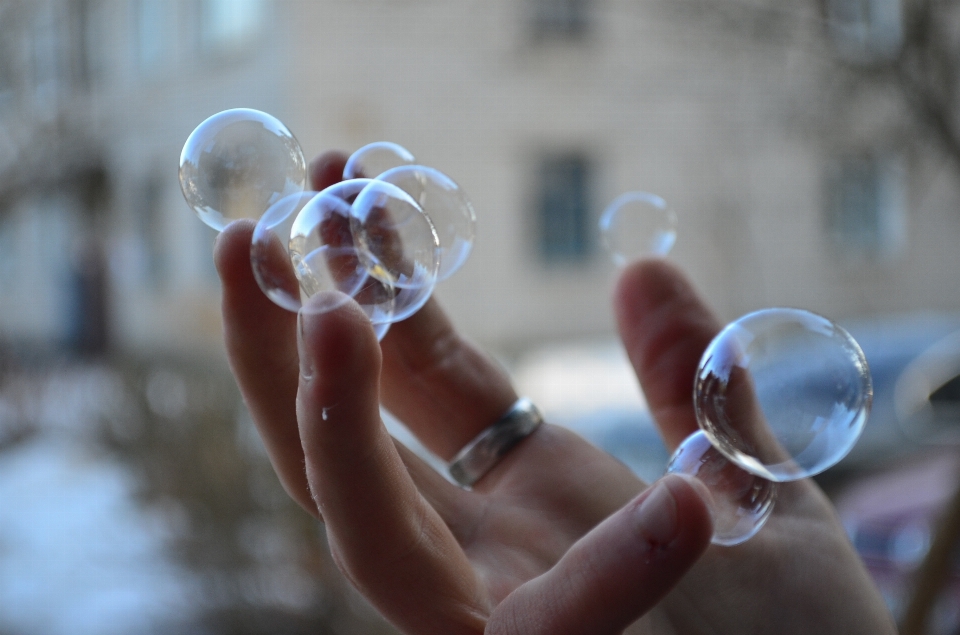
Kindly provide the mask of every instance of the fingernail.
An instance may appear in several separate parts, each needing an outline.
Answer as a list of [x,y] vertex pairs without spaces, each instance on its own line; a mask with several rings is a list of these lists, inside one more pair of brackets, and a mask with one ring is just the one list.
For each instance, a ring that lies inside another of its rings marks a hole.
[[297,328],[298,346],[300,366],[300,374],[303,379],[308,381],[313,378],[314,372],[313,360],[305,344],[305,326],[303,313],[298,313],[297,320]]
[[679,532],[676,503],[668,486],[661,480],[654,485],[651,491],[638,508],[637,517],[640,532],[648,541],[658,546],[665,546],[676,538]]

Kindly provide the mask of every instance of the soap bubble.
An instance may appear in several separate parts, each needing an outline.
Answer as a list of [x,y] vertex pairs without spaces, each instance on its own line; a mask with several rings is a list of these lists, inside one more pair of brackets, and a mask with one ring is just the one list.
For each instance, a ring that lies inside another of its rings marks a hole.
[[470,254],[474,241],[476,218],[472,205],[463,190],[450,178],[436,169],[418,165],[407,165],[390,169],[379,175],[376,179],[399,187],[413,199],[429,217],[437,233],[440,247],[440,264],[437,280],[441,282],[460,269]]
[[854,446],[864,426],[872,401],[872,383],[865,356],[856,341],[843,329],[824,317],[800,309],[776,308],[750,313],[727,326],[710,344],[703,355],[696,376],[694,403],[699,424],[715,447],[744,470],[774,481],[791,481],[817,474],[840,461]]
[[[268,208],[256,225],[251,244],[251,264],[257,282],[266,295],[278,305],[295,312],[304,307],[316,312],[328,311],[340,306],[359,291],[367,275],[351,242],[345,245],[321,243],[311,245],[309,249],[297,254],[290,253],[291,231],[296,218],[306,209],[320,207],[317,201],[318,193],[309,191],[287,196]],[[325,293],[323,302],[305,303],[306,298],[328,291],[339,291],[340,294]]]
[[232,109],[214,115],[202,122],[189,136],[181,152],[179,176],[182,191],[186,201],[204,223],[219,231],[233,220],[244,218],[258,219],[270,206],[286,196],[304,191],[306,183],[306,163],[299,144],[292,134],[280,121],[265,113],[249,109]]
[[663,257],[667,255],[676,241],[677,229],[677,217],[662,198],[653,194],[642,192],[629,192],[618,197],[606,208],[599,222],[601,236],[606,248],[617,265],[623,266],[630,262],[643,257]]
[[316,195],[298,211],[289,231],[289,250],[292,267],[305,294],[309,297],[334,288],[352,296],[368,316],[381,337],[386,331],[385,325],[395,320],[399,290],[390,284],[370,276],[367,266],[373,256],[361,256],[355,244],[350,226],[351,202],[370,180],[358,179],[334,184]]
[[429,218],[412,198],[398,187],[378,180],[372,180],[360,191],[352,205],[350,227],[354,242],[371,276],[398,289],[394,320],[399,321],[419,309],[429,298],[437,280],[440,258],[439,239]]
[[669,473],[679,473],[693,476],[705,484],[711,495],[709,503],[714,521],[714,534],[712,540],[715,544],[730,546],[745,542],[759,531],[772,513],[778,488],[776,483],[745,471],[730,461],[713,446],[703,431],[698,431],[686,438],[672,456],[666,470]]
[[361,147],[349,157],[344,168],[343,177],[346,180],[358,178],[373,178],[395,167],[413,164],[415,160],[413,155],[400,145],[389,142],[374,142]]

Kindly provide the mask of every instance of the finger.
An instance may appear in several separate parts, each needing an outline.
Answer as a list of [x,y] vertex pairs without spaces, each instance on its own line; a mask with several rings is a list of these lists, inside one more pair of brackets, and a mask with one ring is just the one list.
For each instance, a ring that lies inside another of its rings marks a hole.
[[719,324],[682,273],[664,260],[642,260],[629,266],[623,271],[616,287],[614,303],[620,334],[644,392],[648,404],[667,446],[671,451],[697,428],[693,404],[693,389],[696,369],[702,354],[711,340],[720,330]]
[[348,158],[346,154],[338,151],[330,151],[317,156],[310,163],[308,169],[311,187],[314,190],[319,192],[328,187],[341,181],[344,167]]
[[256,424],[273,466],[283,486],[290,496],[313,515],[318,513],[310,494],[303,468],[304,458],[297,425],[295,405],[299,371],[296,337],[296,315],[279,307],[267,298],[256,283],[250,265],[250,246],[254,225],[251,221],[238,221],[229,225],[218,237],[214,251],[214,258],[223,286],[222,308],[226,348],[230,365],[246,404]]
[[406,468],[420,493],[430,506],[435,509],[461,545],[473,534],[484,510],[485,502],[480,500],[479,494],[459,487],[446,479],[414,452],[398,441],[393,441]]
[[[499,419],[516,400],[517,396],[505,371],[497,364],[458,334],[438,303],[432,299],[412,317],[393,325],[382,343],[383,361],[381,400],[387,409],[405,423],[426,447],[448,461],[481,431]],[[314,189],[320,190],[341,180],[347,157],[343,152],[328,152],[317,157],[310,164],[311,184]]]
[[393,325],[382,343],[384,361],[381,394],[385,406],[411,429],[426,447],[448,461],[481,431],[495,422],[506,413],[518,397],[506,372],[486,355],[458,334],[438,303],[432,299],[412,317]]
[[602,523],[574,545],[550,571],[518,588],[498,606],[485,631],[489,635],[578,635],[584,633],[599,635],[618,634],[658,603],[697,560],[709,545],[712,532],[712,521],[702,494],[693,480],[669,474]]
[[444,521],[419,493],[379,415],[378,393],[381,357],[378,343],[368,320],[356,303],[350,302],[325,314],[302,313],[300,336],[301,377],[298,404],[301,439],[305,453],[308,481],[325,521],[331,547],[342,570],[389,620],[407,632],[480,633],[487,611],[472,568]]

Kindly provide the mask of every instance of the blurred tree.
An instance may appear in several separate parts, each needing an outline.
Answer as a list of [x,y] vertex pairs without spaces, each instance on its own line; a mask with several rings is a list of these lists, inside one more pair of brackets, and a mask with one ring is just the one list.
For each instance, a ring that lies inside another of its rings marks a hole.
[[231,378],[220,369],[170,360],[160,364],[125,363],[119,373],[124,379],[124,405],[104,418],[101,442],[129,465],[138,477],[141,502],[169,527],[174,554],[197,576],[199,616],[179,624],[175,615],[163,632],[206,633],[213,635],[396,634],[342,578],[327,548],[322,525],[299,508],[282,490]]
[[902,142],[916,142],[915,132],[922,133],[924,141],[935,146],[952,160],[956,174],[960,178],[960,2],[953,0],[687,0],[674,6],[683,18],[733,35],[737,40],[771,44],[781,50],[799,51],[807,56],[817,91],[810,91],[811,84],[799,80],[795,85],[806,93],[798,100],[819,123],[822,134],[831,135],[849,126],[851,120],[863,118],[868,101],[885,100],[892,103],[894,115],[884,119],[885,131],[874,127],[869,134]]

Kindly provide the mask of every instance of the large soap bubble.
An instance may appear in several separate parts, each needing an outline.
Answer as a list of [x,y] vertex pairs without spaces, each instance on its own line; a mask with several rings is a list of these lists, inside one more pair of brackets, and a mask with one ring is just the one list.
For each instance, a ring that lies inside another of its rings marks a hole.
[[203,121],[189,136],[181,152],[179,176],[182,191],[186,201],[204,223],[219,231],[232,221],[243,218],[258,219],[272,205],[289,195],[303,191],[306,184],[306,163],[300,145],[286,126],[270,115],[256,110],[240,108],[220,112]]
[[694,401],[699,424],[717,450],[747,471],[774,481],[789,481],[815,475],[836,464],[853,448],[865,424],[872,401],[872,383],[866,360],[858,344],[845,330],[824,317],[800,309],[772,308],[749,314],[728,325],[707,347],[697,372]]

